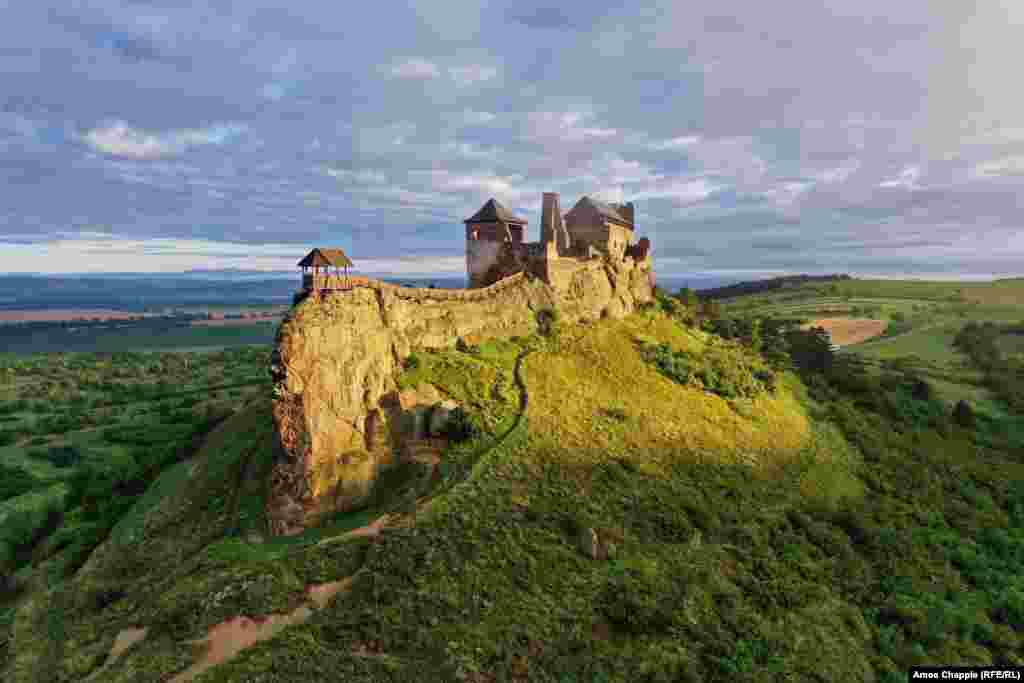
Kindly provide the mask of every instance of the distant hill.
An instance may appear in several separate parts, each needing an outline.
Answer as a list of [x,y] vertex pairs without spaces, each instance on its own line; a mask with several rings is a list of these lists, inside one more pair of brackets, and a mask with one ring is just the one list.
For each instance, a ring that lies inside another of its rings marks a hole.
[[697,290],[698,297],[709,299],[722,299],[760,293],[773,290],[796,286],[813,282],[827,282],[853,280],[849,274],[833,274],[817,276],[802,274],[801,275],[783,276],[769,279],[750,282],[743,282],[721,287]]

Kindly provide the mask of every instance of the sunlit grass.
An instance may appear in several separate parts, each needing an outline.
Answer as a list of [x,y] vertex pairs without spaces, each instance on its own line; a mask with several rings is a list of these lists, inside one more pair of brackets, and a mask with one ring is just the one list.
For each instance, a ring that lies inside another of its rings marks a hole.
[[[701,458],[788,458],[805,445],[809,434],[808,420],[793,397],[784,388],[776,395],[762,395],[752,400],[736,400],[736,407],[718,396],[674,383],[641,358],[636,347],[636,339],[670,344],[674,349],[697,352],[706,344],[706,334],[684,329],[660,316],[649,318],[639,316],[623,321],[606,321],[565,333],[556,349],[544,349],[529,357],[524,371],[530,392],[529,417],[532,440],[554,444],[582,460],[623,457],[666,465],[684,454]],[[608,419],[607,410],[621,411],[625,419]]]

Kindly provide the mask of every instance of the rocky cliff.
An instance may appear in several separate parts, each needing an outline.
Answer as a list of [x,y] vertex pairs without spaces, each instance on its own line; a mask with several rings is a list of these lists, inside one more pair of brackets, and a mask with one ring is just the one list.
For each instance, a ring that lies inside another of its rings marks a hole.
[[477,290],[410,289],[364,278],[354,289],[313,293],[293,307],[278,330],[273,359],[274,394],[273,411],[276,457],[267,510],[273,534],[292,534],[330,512],[356,508],[368,500],[379,471],[393,465],[402,440],[411,436],[409,424],[440,399],[428,386],[416,392],[398,393],[395,380],[404,360],[412,350],[453,347],[460,338],[471,344],[490,338],[529,334],[536,329],[536,311],[546,307],[556,307],[566,322],[605,317],[621,317],[652,298],[651,260],[599,261],[559,260],[551,270],[551,284],[522,273]]

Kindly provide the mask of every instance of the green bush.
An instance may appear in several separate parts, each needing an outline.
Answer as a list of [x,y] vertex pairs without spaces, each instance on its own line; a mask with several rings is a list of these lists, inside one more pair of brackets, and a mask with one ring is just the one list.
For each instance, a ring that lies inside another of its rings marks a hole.
[[60,524],[64,509],[60,497],[48,497],[31,506],[18,507],[10,510],[4,518],[4,524],[0,526],[0,575],[12,572],[28,562],[30,552],[33,546],[55,530]]
[[13,467],[0,463],[0,502],[13,498],[40,487],[42,482],[23,469],[19,467]]
[[660,571],[656,563],[640,560],[629,562],[614,559],[609,566],[609,578],[598,600],[599,609],[609,622],[632,633],[661,633],[681,620],[678,607],[685,602],[687,588],[686,583]]
[[654,345],[648,344],[641,347],[641,356],[667,377],[680,384],[702,389],[725,398],[749,398],[767,392],[775,391],[775,373],[758,359],[747,354],[737,344],[711,344],[698,355],[675,351],[667,344]]
[[456,443],[466,441],[475,437],[481,434],[483,430],[480,420],[468,413],[460,406],[455,409],[445,426],[443,433],[444,437],[450,441]]
[[30,407],[29,401],[23,399],[1,403],[0,404],[0,415],[9,415],[15,413],[29,411]]
[[61,468],[71,467],[76,465],[82,460],[82,455],[79,449],[74,446],[55,446],[46,450],[36,449],[29,451],[29,456],[33,458],[49,462],[55,466]]
[[539,333],[543,336],[548,337],[552,337],[557,334],[557,330],[560,320],[560,314],[556,308],[547,307],[540,310],[536,313],[536,317]]

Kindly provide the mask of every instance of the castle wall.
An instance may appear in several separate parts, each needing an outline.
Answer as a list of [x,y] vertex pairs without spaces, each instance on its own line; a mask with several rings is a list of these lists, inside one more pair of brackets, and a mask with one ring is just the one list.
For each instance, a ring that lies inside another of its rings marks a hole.
[[627,228],[611,223],[606,223],[608,250],[611,255],[618,259],[624,258],[626,250],[632,237],[632,231]]
[[[565,223],[573,245],[580,247],[593,246],[606,253],[609,240],[617,236],[624,235],[624,241],[628,243],[631,231],[624,227],[608,222],[593,206],[576,206],[567,214]],[[620,257],[623,250],[619,249]]]
[[466,242],[466,257],[468,280],[468,287],[478,287],[486,283],[485,279],[490,269],[498,264],[501,254],[503,242],[480,239],[482,240],[471,240]]
[[460,338],[475,344],[490,338],[529,334],[536,329],[536,311],[548,306],[557,307],[566,321],[624,315],[652,297],[649,260],[614,262],[555,259],[547,263],[553,276],[553,284],[520,272],[486,288],[471,290],[406,288],[363,278],[350,290],[313,292],[291,309],[278,330],[272,362],[276,459],[267,511],[274,534],[291,533],[329,513],[364,505],[380,472],[393,464],[401,416],[395,378],[403,360],[415,348],[449,348]]

